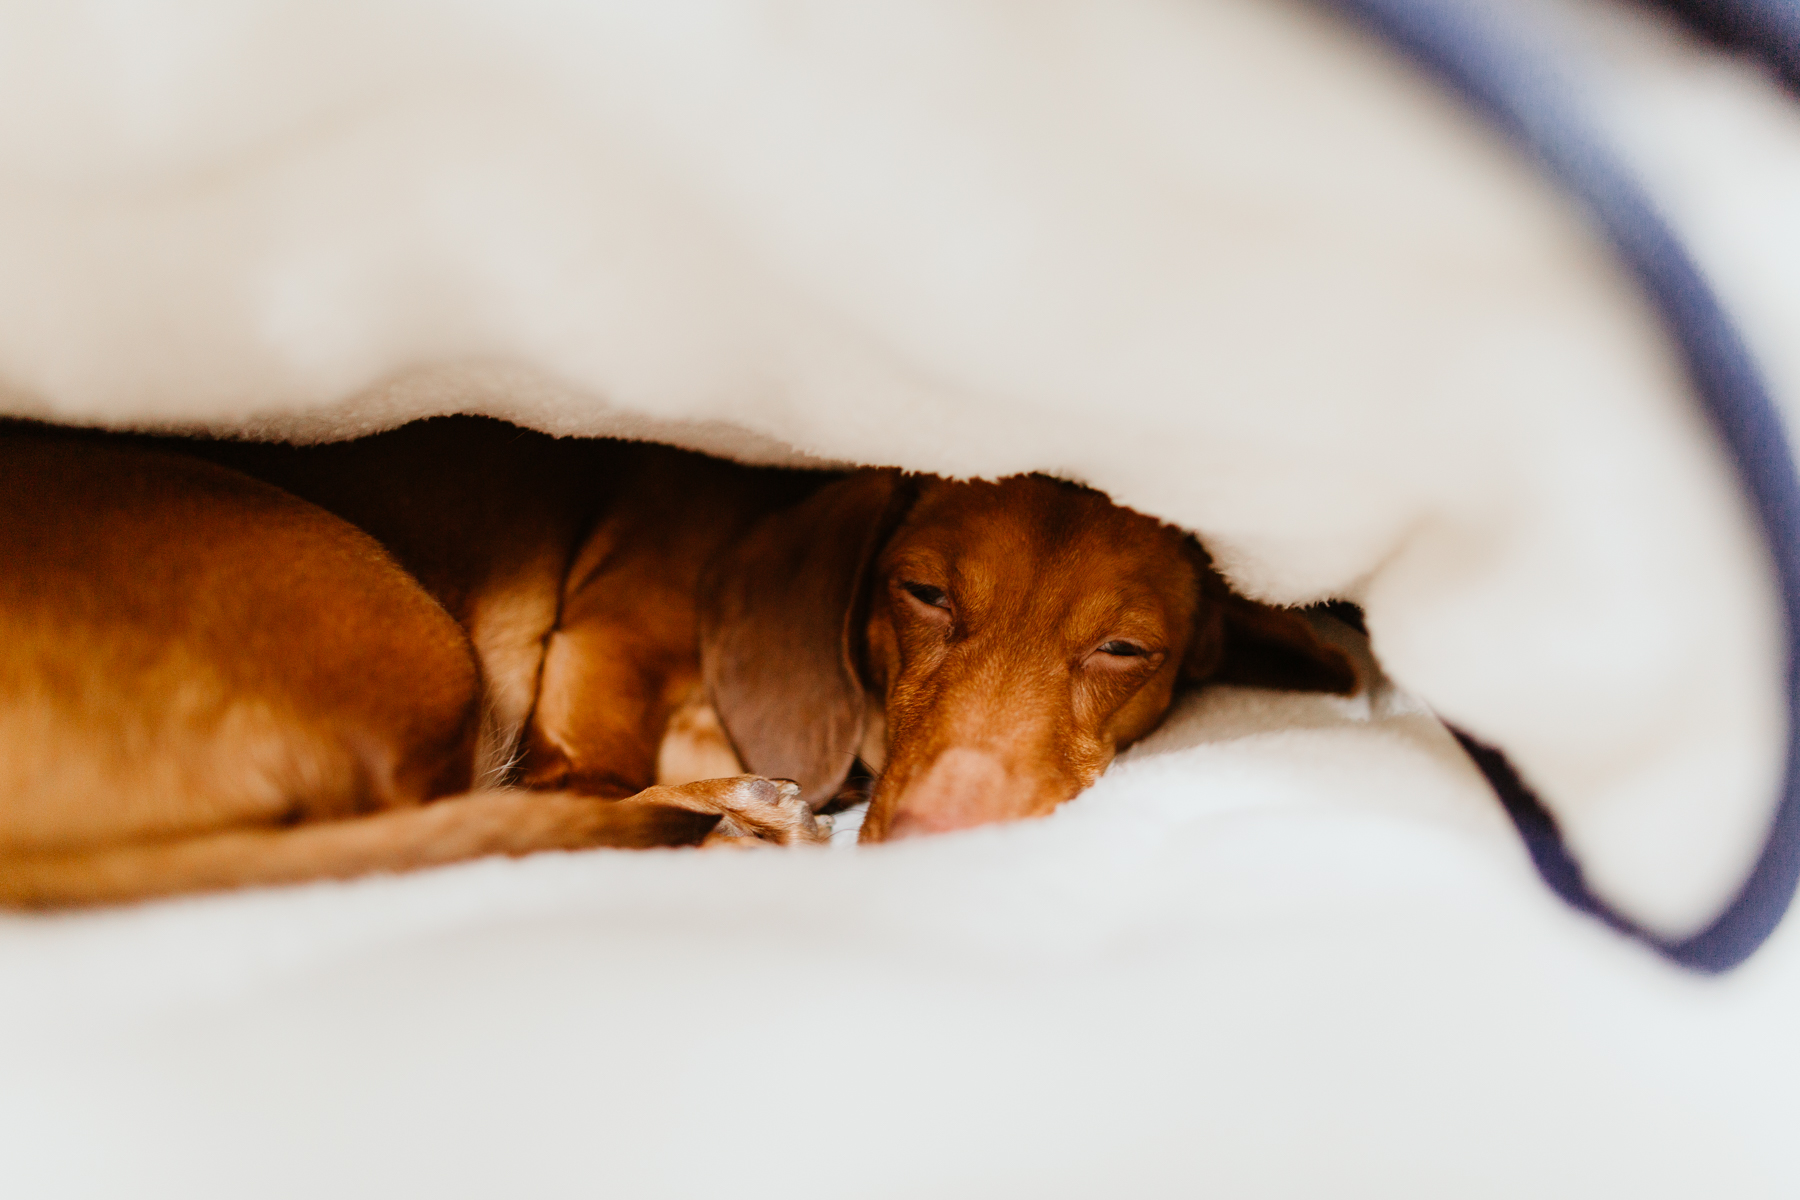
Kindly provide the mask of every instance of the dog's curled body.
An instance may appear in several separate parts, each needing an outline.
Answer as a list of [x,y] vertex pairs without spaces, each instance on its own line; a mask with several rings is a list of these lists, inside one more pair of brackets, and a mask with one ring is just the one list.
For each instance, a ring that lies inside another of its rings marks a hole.
[[784,843],[824,840],[812,811],[833,801],[858,755],[883,762],[864,841],[1043,814],[1091,783],[1117,750],[1160,722],[1180,678],[1347,690],[1357,682],[1344,655],[1319,642],[1296,615],[1233,596],[1191,537],[1082,488],[1034,477],[963,483],[877,470],[839,474],[747,467],[657,445],[548,437],[482,418],[440,418],[353,442],[311,447],[86,433],[15,423],[0,428],[0,905],[50,906],[359,874],[551,848],[685,846],[728,833]]
[[[0,903],[43,906],[392,870],[483,855],[561,848],[695,844],[726,814],[739,829],[780,840],[820,838],[789,785],[753,778],[657,781],[657,748],[670,715],[698,685],[693,608],[696,577],[720,539],[817,482],[799,472],[759,471],[660,447],[553,439],[481,419],[446,419],[351,443],[311,448],[100,436],[19,425],[0,430],[0,843]],[[593,645],[623,622],[631,636]]]

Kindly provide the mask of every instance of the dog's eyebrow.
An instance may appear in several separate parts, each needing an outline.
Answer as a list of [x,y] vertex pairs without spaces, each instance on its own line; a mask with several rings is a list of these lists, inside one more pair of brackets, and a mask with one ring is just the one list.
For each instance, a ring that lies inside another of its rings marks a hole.
[[1152,594],[1137,588],[1123,587],[1094,592],[1082,597],[1072,608],[1064,624],[1065,629],[1083,636],[1119,635],[1137,637],[1153,642],[1160,642],[1168,636],[1168,617],[1162,605]]
[[947,558],[934,548],[926,545],[908,545],[895,550],[891,550],[880,559],[879,569],[896,573],[947,577],[949,573]]
[[977,557],[953,561],[948,568],[951,595],[964,615],[979,618],[986,617],[993,609],[998,589],[996,585],[1000,576]]

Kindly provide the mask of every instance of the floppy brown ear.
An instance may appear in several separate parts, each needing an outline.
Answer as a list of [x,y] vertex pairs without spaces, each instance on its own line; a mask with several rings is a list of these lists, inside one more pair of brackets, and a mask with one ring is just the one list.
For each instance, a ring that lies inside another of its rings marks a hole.
[[1201,566],[1201,596],[1194,630],[1182,671],[1190,681],[1212,681],[1259,687],[1352,694],[1358,689],[1358,676],[1347,654],[1320,639],[1302,611],[1258,603],[1235,593],[1207,560]]
[[803,800],[816,808],[834,798],[850,771],[862,733],[868,696],[857,669],[852,638],[867,602],[865,583],[873,558],[904,514],[912,490],[897,471],[862,471],[829,485],[795,507],[765,517],[711,566],[701,597],[701,666],[710,699],[743,764],[751,773],[798,781]]

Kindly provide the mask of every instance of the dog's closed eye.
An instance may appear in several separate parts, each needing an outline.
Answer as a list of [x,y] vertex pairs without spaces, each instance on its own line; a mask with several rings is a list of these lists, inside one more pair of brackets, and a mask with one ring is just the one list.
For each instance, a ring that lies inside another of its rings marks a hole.
[[900,586],[913,598],[925,606],[948,611],[951,607],[947,594],[942,588],[912,581],[903,581]]
[[1122,673],[1135,677],[1145,670],[1160,664],[1166,655],[1141,642],[1122,638],[1113,638],[1101,644],[1084,657],[1084,666],[1105,672]]

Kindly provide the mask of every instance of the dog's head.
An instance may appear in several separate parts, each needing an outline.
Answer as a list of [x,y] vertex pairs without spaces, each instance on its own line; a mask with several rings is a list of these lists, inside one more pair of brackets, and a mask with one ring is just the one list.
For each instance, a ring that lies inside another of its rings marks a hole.
[[824,805],[841,789],[859,751],[881,770],[861,836],[870,841],[1042,815],[1092,784],[1119,750],[1158,725],[1182,679],[1346,692],[1356,688],[1355,672],[1342,652],[1319,641],[1302,616],[1233,595],[1193,538],[1084,488],[1036,476],[970,483],[865,470],[764,521],[717,562],[702,593],[702,669],[714,704],[748,771],[798,780],[809,803]]

